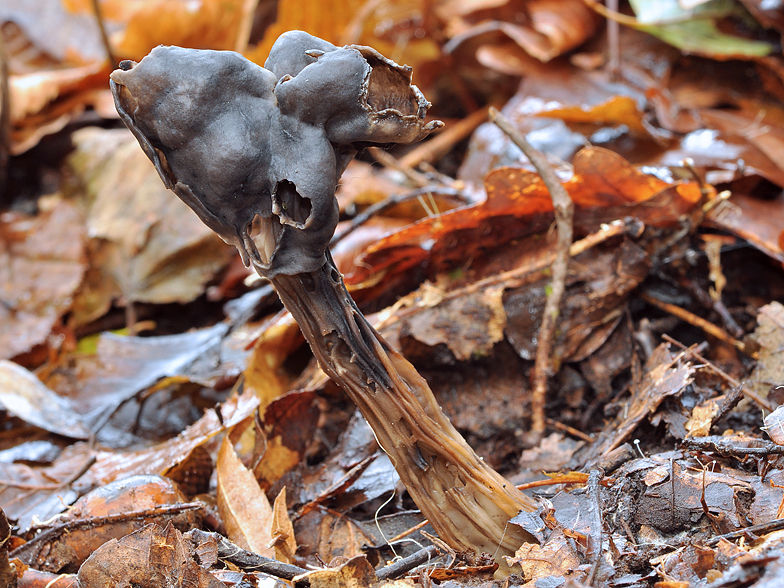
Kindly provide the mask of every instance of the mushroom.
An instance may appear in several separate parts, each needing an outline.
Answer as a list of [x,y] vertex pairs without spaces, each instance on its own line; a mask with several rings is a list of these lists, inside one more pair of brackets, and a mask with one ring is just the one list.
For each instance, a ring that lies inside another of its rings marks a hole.
[[[411,69],[393,62],[367,46],[338,47],[301,31],[291,31],[278,38],[263,69],[236,53],[159,46],[138,63],[125,61],[111,75],[110,83],[118,112],[157,169],[163,181],[218,235],[238,248],[244,262],[270,281],[297,322],[324,372],[340,385],[359,407],[410,494],[442,539],[457,551],[489,552],[503,565],[502,558],[534,538],[519,526],[507,524],[520,510],[534,511],[536,504],[478,458],[439,407],[426,381],[404,357],[390,347],[356,307],[327,248],[339,218],[334,188],[355,152],[371,144],[409,143],[422,139],[443,123],[424,121],[429,103],[411,80]],[[260,220],[261,231],[254,239],[252,231]]]

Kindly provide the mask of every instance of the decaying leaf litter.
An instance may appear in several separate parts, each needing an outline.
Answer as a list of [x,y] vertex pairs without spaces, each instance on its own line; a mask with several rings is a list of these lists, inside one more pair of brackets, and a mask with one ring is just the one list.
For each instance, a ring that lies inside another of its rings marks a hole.
[[[186,14],[178,3],[100,3],[114,56],[138,60],[158,43],[240,51],[261,65],[279,33],[299,28],[338,44],[365,44],[414,69],[414,79],[447,127],[425,143],[384,155],[370,150],[348,165],[337,194],[341,218],[354,232],[332,246],[352,296],[380,334],[416,366],[454,424],[486,462],[539,501],[539,511],[512,518],[521,536],[536,538],[503,563],[515,574],[497,582],[611,585],[764,585],[781,575],[778,525],[782,499],[775,417],[781,391],[782,243],[779,16],[755,1],[652,14],[634,3],[638,21],[596,10],[594,3],[359,3],[348,13],[323,2],[308,8],[281,0],[274,18],[263,3],[229,12],[209,1]],[[295,322],[280,310],[272,288],[249,277],[229,250],[166,190],[132,137],[117,123],[105,85],[110,69],[100,42],[88,51],[96,23],[87,5],[51,3],[79,35],[56,42],[51,22],[31,20],[29,8],[2,8],[4,57],[10,73],[3,218],[2,345],[2,403],[5,408],[0,503],[15,529],[2,548],[16,566],[0,576],[26,582],[57,579],[70,585],[127,582],[253,583],[261,573],[316,584],[394,582],[386,563],[419,551],[431,538],[373,433],[310,358]],[[548,188],[506,135],[489,122],[472,131],[493,103],[550,161],[575,205],[574,239],[552,347],[544,436],[531,435],[531,377],[555,250],[554,213]],[[491,583],[498,553],[463,555],[435,539],[441,558],[428,551],[409,583]],[[360,226],[358,213],[390,196],[396,203]],[[108,513],[80,497],[95,487],[110,505]],[[117,567],[128,550],[143,554],[130,568]]]

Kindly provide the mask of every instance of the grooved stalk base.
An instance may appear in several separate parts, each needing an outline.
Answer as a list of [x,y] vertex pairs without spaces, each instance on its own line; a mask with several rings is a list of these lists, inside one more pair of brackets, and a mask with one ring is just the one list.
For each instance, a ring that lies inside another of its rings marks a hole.
[[534,538],[516,525],[507,525],[508,520],[522,510],[536,510],[536,504],[478,458],[439,407],[427,383],[407,360],[388,345],[357,308],[346,289],[342,277],[329,256],[327,263],[317,272],[288,276],[280,274],[271,280],[285,306],[297,322],[324,372],[342,387],[359,408],[374,431],[379,442],[390,458],[411,496],[443,540],[457,551],[472,550],[491,553],[504,568],[500,555],[511,555],[525,542],[534,542]]

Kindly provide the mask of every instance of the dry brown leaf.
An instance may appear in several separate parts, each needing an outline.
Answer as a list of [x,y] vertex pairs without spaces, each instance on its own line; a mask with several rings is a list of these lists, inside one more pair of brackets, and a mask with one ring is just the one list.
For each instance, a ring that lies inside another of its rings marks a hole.
[[271,531],[272,538],[275,554],[275,558],[281,561],[289,563],[294,563],[297,546],[293,525],[288,513],[286,503],[286,487],[284,486],[279,493],[274,502],[273,509]]
[[772,387],[784,384],[784,332],[784,305],[777,301],[773,301],[759,309],[758,320],[758,327],[754,332],[753,336],[760,346],[758,363],[748,379],[748,385],[763,398],[767,397]]
[[506,557],[509,566],[520,565],[525,578],[534,580],[544,578],[571,578],[579,580],[583,574],[579,570],[581,561],[571,542],[565,536],[563,530],[559,528],[554,531],[543,546],[527,543],[522,545],[513,557]]
[[252,472],[245,467],[238,457],[228,434],[224,438],[219,451],[217,461],[217,497],[218,509],[230,540],[242,548],[263,556],[273,558],[276,551],[270,545],[273,538],[271,531],[273,516],[272,509],[265,494],[261,489]]

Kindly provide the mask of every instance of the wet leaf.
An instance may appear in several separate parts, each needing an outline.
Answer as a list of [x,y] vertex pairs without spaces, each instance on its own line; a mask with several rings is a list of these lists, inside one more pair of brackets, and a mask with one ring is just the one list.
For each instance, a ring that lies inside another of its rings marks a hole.
[[[488,199],[483,203],[450,211],[431,219],[425,219],[382,239],[366,251],[356,272],[347,278],[347,283],[358,284],[374,276],[402,273],[427,259],[431,273],[451,269],[483,248],[496,247],[510,240],[546,230],[552,222],[552,202],[548,191],[537,174],[518,168],[497,168],[484,179]],[[602,148],[585,148],[574,158],[572,178],[563,183],[576,205],[575,221],[580,230],[589,231],[604,223],[628,216],[636,216],[646,223],[657,227],[674,225],[682,216],[693,210],[702,197],[699,186],[695,183],[671,184],[638,170],[620,156]]]
[[58,395],[46,386],[33,374],[24,368],[7,360],[0,360],[0,405],[10,413],[33,425],[57,434],[76,439],[88,439],[91,435],[80,414],[74,411],[70,401]]
[[87,486],[84,482],[76,481],[93,462],[95,452],[87,443],[81,442],[65,448],[61,454],[50,466],[38,468],[23,464],[11,463],[0,463],[0,506],[9,518],[15,521],[21,532],[28,530],[35,520],[45,521],[62,512],[80,496]]
[[95,550],[108,541],[121,538],[152,522],[156,522],[163,526],[169,520],[179,529],[185,531],[194,525],[196,520],[192,512],[135,519],[133,513],[186,502],[185,497],[171,481],[159,476],[133,476],[96,489],[81,498],[57,521],[57,525],[112,515],[127,514],[129,518],[120,521],[88,524],[68,528],[64,533],[51,536],[50,540],[27,543],[14,551],[14,556],[28,565],[45,571],[59,572],[65,569],[75,571]]
[[182,334],[157,337],[126,337],[105,333],[99,339],[97,357],[85,359],[79,369],[67,379],[62,378],[62,374],[53,376],[49,385],[58,390],[66,390],[74,405],[95,432],[121,404],[165,377],[180,376],[192,376],[195,380],[200,375],[212,370],[220,363],[220,348],[229,325],[220,323],[215,326]]
[[709,216],[708,224],[726,230],[742,238],[775,260],[784,263],[784,230],[779,219],[784,215],[784,196],[779,196],[771,200],[764,200],[750,197],[743,194],[733,194],[729,206],[719,208]]
[[85,230],[81,214],[71,202],[55,200],[53,208],[33,218],[9,212],[0,216],[0,301],[0,358],[11,358],[45,342],[55,324],[71,306],[72,298],[80,283],[85,270],[84,242]]
[[[96,462],[89,470],[90,477],[98,483],[105,484],[111,481],[137,474],[154,474],[165,475],[169,469],[185,460],[196,447],[205,443],[228,428],[242,421],[252,414],[258,407],[258,399],[250,390],[240,394],[234,394],[216,409],[208,409],[198,421],[186,429],[177,437],[153,446],[135,451],[112,451],[104,450],[97,452]],[[220,411],[220,418],[216,411]]]

